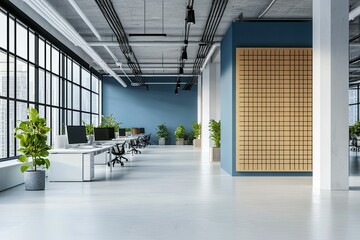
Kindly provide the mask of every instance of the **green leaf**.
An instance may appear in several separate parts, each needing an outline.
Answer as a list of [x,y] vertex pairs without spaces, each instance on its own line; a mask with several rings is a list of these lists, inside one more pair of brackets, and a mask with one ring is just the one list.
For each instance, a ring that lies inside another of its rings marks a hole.
[[30,107],[28,111],[29,119],[32,120],[36,120],[38,117],[38,113],[36,109],[31,107]]
[[22,165],[20,169],[22,173],[26,171],[29,167],[28,165]]
[[28,158],[27,157],[27,156],[23,154],[24,155],[20,155],[18,158],[19,161],[24,163],[25,162],[26,162]]
[[49,159],[45,159],[46,170],[47,169],[50,167],[50,163]]

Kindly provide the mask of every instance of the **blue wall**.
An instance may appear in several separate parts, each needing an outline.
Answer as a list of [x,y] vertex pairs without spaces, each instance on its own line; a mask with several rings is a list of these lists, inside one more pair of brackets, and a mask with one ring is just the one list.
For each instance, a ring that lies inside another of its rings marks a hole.
[[221,167],[227,172],[233,176],[258,175],[299,175],[303,176],[312,174],[306,173],[242,173],[236,172],[235,141],[235,89],[236,77],[235,73],[236,69],[236,48],[241,47],[312,47],[312,21],[294,21],[290,22],[274,21],[247,21],[243,22],[233,22],[228,30],[221,43],[221,119],[222,123],[221,132]]
[[[103,115],[108,115],[113,114],[116,119],[122,123],[120,127],[144,127],[147,134],[152,132],[152,140],[157,142],[156,133],[156,126],[164,122],[167,125],[170,133],[170,140],[168,144],[175,144],[174,133],[176,127],[181,124],[190,132],[192,129],[192,123],[197,120],[197,85],[194,85],[191,91],[184,91],[180,90],[178,95],[174,94],[175,88],[175,84],[161,85],[149,85],[150,90],[148,92],[145,87],[133,87],[129,86],[126,88],[122,87],[116,80],[111,77],[104,77],[103,81],[102,96],[102,107]],[[145,82],[176,82],[176,78],[145,78]]]

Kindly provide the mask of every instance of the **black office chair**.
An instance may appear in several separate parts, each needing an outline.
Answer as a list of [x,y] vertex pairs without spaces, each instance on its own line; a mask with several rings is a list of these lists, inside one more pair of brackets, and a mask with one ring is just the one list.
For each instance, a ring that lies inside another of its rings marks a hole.
[[133,156],[134,152],[136,154],[140,153],[141,155],[141,151],[136,148],[140,147],[139,143],[140,143],[139,137],[136,139],[134,139],[130,140],[130,147],[131,149],[127,152],[129,153],[131,152]]
[[109,167],[112,162],[114,168],[115,164],[116,163],[120,163],[123,168],[124,164],[121,160],[121,159],[125,159],[127,161],[129,160],[123,156],[125,153],[125,147],[124,149],[125,141],[120,147],[120,144],[116,144],[116,145],[112,147],[111,152],[115,157],[115,158],[111,160],[108,164]]

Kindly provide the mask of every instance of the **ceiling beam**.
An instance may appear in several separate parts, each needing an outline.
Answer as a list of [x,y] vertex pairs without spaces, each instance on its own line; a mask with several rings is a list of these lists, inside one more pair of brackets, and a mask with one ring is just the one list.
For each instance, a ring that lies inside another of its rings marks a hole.
[[[133,47],[136,46],[180,46],[184,45],[184,42],[182,41],[133,41],[128,43]],[[91,46],[101,46],[118,47],[119,45],[120,44],[116,41],[92,41],[87,43]],[[198,45],[202,43],[199,41],[190,41],[189,40],[188,45]]]

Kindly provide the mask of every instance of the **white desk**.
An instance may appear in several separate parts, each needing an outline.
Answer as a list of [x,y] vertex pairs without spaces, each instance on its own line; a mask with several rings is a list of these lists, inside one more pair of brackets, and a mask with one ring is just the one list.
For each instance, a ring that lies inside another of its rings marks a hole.
[[[49,150],[49,159],[51,163],[49,174],[49,181],[91,181],[94,177],[94,156],[105,152],[109,152],[109,157],[108,161],[111,160],[111,155],[110,150],[113,145],[106,145],[88,149],[75,148],[63,149],[53,149]],[[110,171],[112,171],[112,167],[110,163]]]

